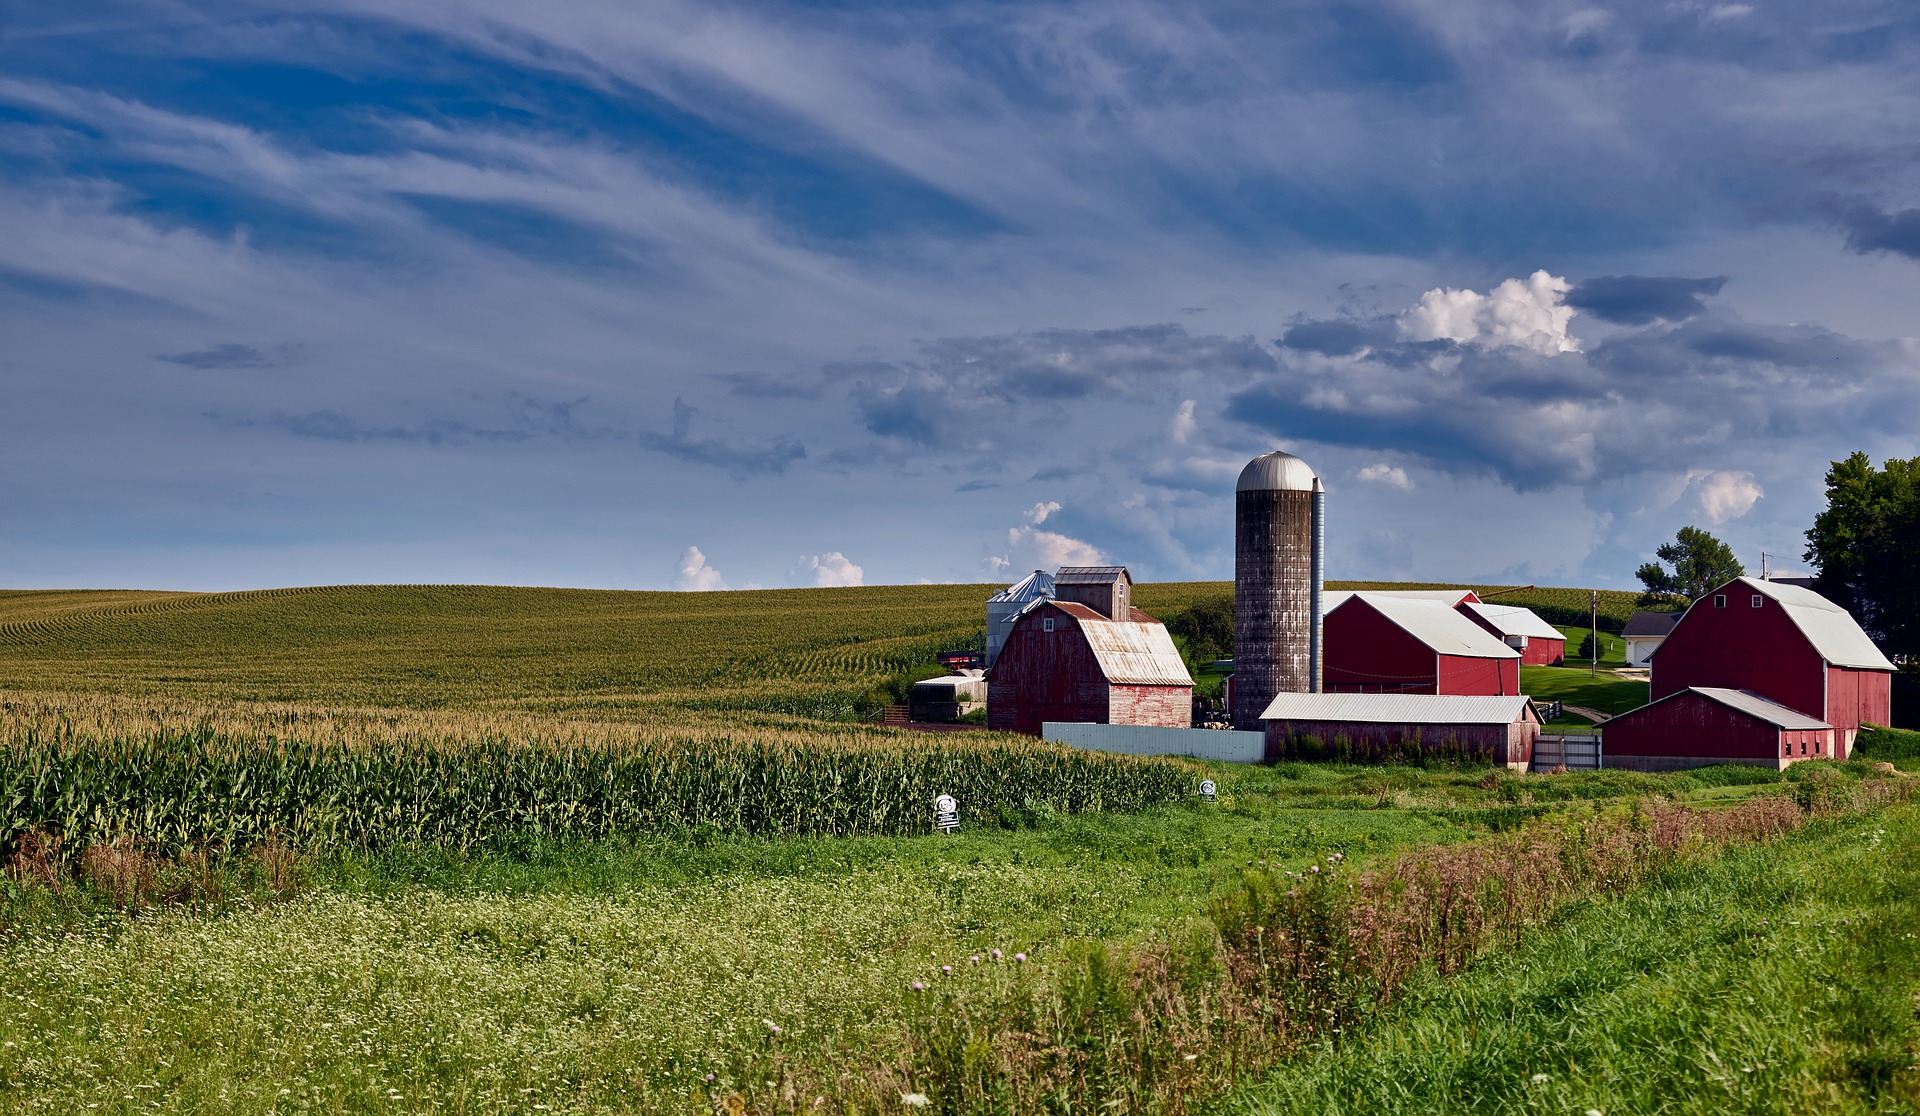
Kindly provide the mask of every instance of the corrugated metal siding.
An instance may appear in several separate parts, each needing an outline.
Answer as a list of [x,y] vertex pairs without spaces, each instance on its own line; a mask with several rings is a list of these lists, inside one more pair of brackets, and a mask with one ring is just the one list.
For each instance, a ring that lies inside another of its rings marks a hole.
[[1347,721],[1395,724],[1508,724],[1528,719],[1528,699],[1522,696],[1470,696],[1450,695],[1287,693],[1276,696],[1263,714],[1263,720]]
[[1230,731],[1138,725],[1046,722],[1043,726],[1043,738],[1080,748],[1137,755],[1173,755],[1242,763],[1258,763],[1265,758],[1265,732]]

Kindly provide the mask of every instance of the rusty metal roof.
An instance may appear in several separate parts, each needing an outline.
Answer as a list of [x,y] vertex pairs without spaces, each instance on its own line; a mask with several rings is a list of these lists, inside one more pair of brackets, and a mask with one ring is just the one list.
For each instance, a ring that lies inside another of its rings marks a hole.
[[1122,684],[1191,686],[1193,681],[1165,626],[1158,622],[1111,621],[1092,609],[1075,603],[1055,601],[1051,605],[1075,619],[1108,682]]
[[1520,606],[1465,602],[1463,607],[1478,615],[1506,635],[1521,635],[1531,638],[1554,639],[1565,639],[1564,634],[1546,622],[1531,610]]
[[1352,594],[1437,653],[1462,657],[1497,659],[1520,658],[1519,653],[1441,600],[1413,598],[1364,591]]
[[1278,693],[1260,717],[1264,720],[1345,721],[1369,723],[1424,724],[1509,724],[1525,720],[1529,700],[1525,695],[1489,696],[1386,694]]

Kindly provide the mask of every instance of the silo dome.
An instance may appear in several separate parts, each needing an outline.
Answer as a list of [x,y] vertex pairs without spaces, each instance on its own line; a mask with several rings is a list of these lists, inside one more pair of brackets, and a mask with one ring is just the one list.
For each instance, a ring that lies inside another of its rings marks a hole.
[[1285,452],[1274,451],[1255,458],[1246,465],[1238,478],[1237,491],[1313,491],[1318,475],[1304,460]]

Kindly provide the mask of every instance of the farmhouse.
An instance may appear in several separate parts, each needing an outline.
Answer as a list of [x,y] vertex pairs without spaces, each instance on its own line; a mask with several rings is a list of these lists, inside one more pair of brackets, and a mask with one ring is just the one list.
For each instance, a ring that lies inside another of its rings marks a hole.
[[1564,665],[1566,638],[1562,633],[1530,610],[1521,606],[1489,604],[1472,601],[1461,601],[1456,610],[1521,653],[1522,665]]
[[1429,696],[1406,694],[1282,693],[1276,697],[1263,714],[1268,761],[1290,758],[1387,758],[1416,749],[1478,753],[1496,763],[1525,771],[1542,721],[1530,700],[1523,696]]
[[1519,668],[1522,654],[1459,612],[1446,600],[1365,591],[1352,593],[1325,615],[1324,690],[1330,693],[1395,693],[1441,695],[1519,695]]
[[[1693,602],[1651,659],[1651,697],[1656,701],[1692,688],[1742,689],[1835,729],[1837,758],[1845,758],[1862,723],[1888,724],[1893,666],[1847,612],[1808,588],[1745,577],[1727,582]],[[1607,722],[1608,756],[1613,755],[1613,722]]]
[[1650,771],[1664,771],[1730,763],[1782,768],[1801,759],[1844,758],[1845,745],[1832,725],[1747,691],[1720,687],[1690,687],[1605,722],[1605,766]]
[[1630,667],[1644,667],[1649,665],[1652,655],[1662,644],[1680,618],[1681,613],[1668,611],[1659,612],[1639,610],[1634,612],[1622,632],[1626,664]]
[[1132,579],[1123,567],[1062,567],[1054,579],[1055,600],[1035,599],[1014,620],[988,675],[988,727],[1040,736],[1043,722],[1079,722],[1187,727],[1191,724],[1193,682],[1164,624],[1130,605]]

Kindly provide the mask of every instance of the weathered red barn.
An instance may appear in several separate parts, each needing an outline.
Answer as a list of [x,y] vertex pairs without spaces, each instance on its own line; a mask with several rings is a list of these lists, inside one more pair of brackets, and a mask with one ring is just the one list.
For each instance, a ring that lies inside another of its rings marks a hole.
[[1521,606],[1490,604],[1473,601],[1462,601],[1457,606],[1458,612],[1521,653],[1521,665],[1563,665],[1565,656],[1566,636],[1531,610]]
[[1801,759],[1844,758],[1846,746],[1832,725],[1748,691],[1717,687],[1690,687],[1603,722],[1604,766],[1651,771],[1675,770],[1730,763],[1782,768]]
[[1325,615],[1324,626],[1324,690],[1330,693],[1390,693],[1493,696],[1519,694],[1520,653],[1455,610],[1447,601],[1356,591]]
[[1694,601],[1651,657],[1651,694],[1655,701],[1694,687],[1746,690],[1833,727],[1841,759],[1848,753],[1862,723],[1887,724],[1890,718],[1892,665],[1847,612],[1808,588],[1744,577],[1727,582]]
[[1101,723],[1187,727],[1191,724],[1193,682],[1166,628],[1158,620],[1130,605],[1131,579],[1123,567],[1063,567],[1055,578],[1056,600],[1035,602],[1015,620],[988,675],[988,727],[1040,736],[1043,722]]
[[1276,696],[1263,715],[1267,759],[1314,758],[1306,753],[1316,747],[1334,758],[1392,758],[1411,748],[1474,753],[1521,771],[1528,767],[1541,723],[1538,711],[1525,696],[1477,696],[1397,694],[1283,693]]

